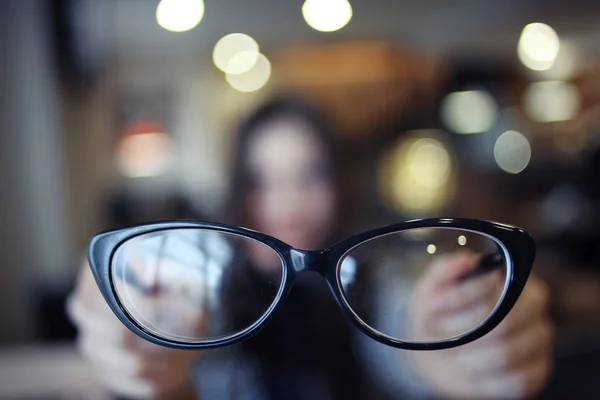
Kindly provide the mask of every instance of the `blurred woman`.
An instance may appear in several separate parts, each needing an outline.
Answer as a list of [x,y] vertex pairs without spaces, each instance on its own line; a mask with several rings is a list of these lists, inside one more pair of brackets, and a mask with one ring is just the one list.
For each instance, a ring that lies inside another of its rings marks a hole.
[[[522,398],[536,394],[547,380],[550,368],[551,331],[546,313],[548,302],[545,286],[532,276],[515,308],[497,329],[474,343],[446,351],[419,353],[396,350],[374,342],[351,329],[319,276],[311,273],[301,274],[291,293],[276,316],[259,334],[237,345],[207,352],[185,352],[158,347],[147,343],[140,344],[110,314],[93,283],[88,269],[84,270],[70,306],[75,321],[79,325],[82,350],[103,375],[115,391],[132,396],[174,398],[193,391],[198,398],[265,399],[343,399],[417,397]],[[344,208],[352,202],[343,190],[340,155],[329,125],[320,113],[304,103],[291,99],[276,99],[262,106],[239,127],[233,157],[231,202],[228,208],[230,222],[255,229],[302,249],[323,248],[344,237],[349,215]],[[475,255],[463,252],[437,259],[414,291],[419,300],[412,303],[411,313],[421,316],[410,329],[431,337],[430,327],[464,320],[468,304],[459,300],[464,296],[485,301],[490,286],[482,280],[464,283],[458,278],[476,264]],[[235,274],[223,290],[231,323],[245,324],[246,316],[259,314],[264,308],[259,296],[243,294],[277,270],[272,254],[257,246],[243,262],[251,264],[245,275]],[[98,342],[103,343],[102,349],[92,346]]]

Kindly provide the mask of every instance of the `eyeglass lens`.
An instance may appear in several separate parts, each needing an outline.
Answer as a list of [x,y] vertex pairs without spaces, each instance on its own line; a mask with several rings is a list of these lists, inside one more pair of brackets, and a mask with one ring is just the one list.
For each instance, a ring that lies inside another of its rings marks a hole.
[[474,330],[489,317],[502,298],[509,264],[501,246],[495,239],[476,232],[443,228],[419,228],[385,235],[364,243],[348,252],[342,260],[339,270],[339,278],[346,301],[355,314],[374,330],[405,342],[434,342],[461,336]]
[[[111,266],[112,283],[118,298],[129,315],[142,327],[160,337],[181,342],[196,343],[208,342],[236,335],[258,322],[275,302],[283,280],[284,264],[278,254],[266,244],[240,235],[203,229],[173,229],[139,235],[127,241],[117,248]],[[485,321],[501,301],[509,264],[501,245],[494,239],[479,233],[454,229],[422,228],[388,234],[365,242],[345,254],[338,266],[338,281],[345,300],[355,315],[376,331],[407,342],[429,342],[443,340],[468,333]]]
[[238,235],[202,229],[175,229],[140,235],[127,241],[117,249],[112,262],[112,278],[116,293],[122,305],[133,319],[144,328],[163,338],[190,343],[212,341],[233,336],[251,326],[265,314],[274,302],[281,285],[283,273],[283,262],[274,250],[258,241]]

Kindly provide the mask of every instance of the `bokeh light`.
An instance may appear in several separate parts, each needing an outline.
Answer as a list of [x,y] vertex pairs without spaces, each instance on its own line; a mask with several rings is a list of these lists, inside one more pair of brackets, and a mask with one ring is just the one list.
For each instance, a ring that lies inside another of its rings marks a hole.
[[513,130],[508,130],[498,137],[494,146],[494,157],[497,164],[503,171],[513,174],[517,174],[523,171],[529,163],[531,158],[531,147],[529,142],[523,134]]
[[205,9],[203,0],[161,0],[156,9],[156,18],[159,25],[165,29],[174,32],[182,32],[191,30],[199,24],[203,17]]
[[250,70],[240,74],[236,74],[226,73],[226,79],[230,86],[239,91],[244,92],[252,92],[261,89],[269,80],[271,72],[271,65],[268,59],[263,54],[259,54],[255,63]]
[[384,154],[380,168],[379,182],[382,195],[391,206],[401,212],[427,213],[438,210],[447,204],[450,199],[453,187],[451,158],[448,149],[438,140],[433,138],[429,133],[434,131],[416,131],[419,137],[414,137],[407,139],[401,139]]
[[560,49],[560,39],[556,32],[548,25],[541,23],[534,23],[526,25],[521,34],[518,44],[518,55],[522,63],[528,68],[538,71],[542,71],[549,70],[553,65],[556,59]]
[[407,160],[408,169],[413,178],[418,181],[421,186],[429,188],[436,188],[446,183],[451,171],[451,166],[449,154],[443,145],[435,139],[429,138],[422,138],[415,141],[409,148]]
[[560,44],[560,50],[551,68],[544,71],[532,71],[535,80],[567,80],[574,77],[583,64],[582,59],[577,46],[573,41],[563,40],[561,37]]
[[306,0],[303,5],[302,9],[302,13],[307,24],[315,30],[323,32],[329,32],[336,31],[346,26],[351,19],[353,14],[352,8],[350,4],[347,0]]
[[235,74],[239,74],[247,72],[255,65],[259,55],[259,45],[253,38],[248,35],[241,33],[232,33],[221,38],[216,44],[213,51],[213,62],[217,68],[226,73]]
[[555,187],[541,200],[539,210],[540,221],[542,222],[544,230],[548,233],[556,234],[566,231],[575,227],[577,223],[589,210],[589,201],[577,187],[567,184],[562,184]]
[[446,126],[455,133],[468,134],[485,132],[491,129],[495,122],[498,116],[498,107],[493,97],[489,92],[481,90],[471,90],[452,93],[448,94],[442,102],[441,108],[442,118]]
[[541,122],[554,122],[570,120],[577,116],[580,106],[580,97],[577,89],[573,84],[562,81],[545,81],[543,82],[536,82],[529,85],[525,92],[523,101],[525,110],[530,117],[535,120]]
[[129,126],[117,142],[114,155],[114,160],[117,168],[122,175],[129,178],[137,178],[157,176],[165,173],[169,170],[171,163],[171,140],[169,136],[161,125],[155,122],[141,120],[134,123]]
[[458,244],[461,246],[465,246],[467,242],[467,238],[463,235],[460,235],[457,240]]

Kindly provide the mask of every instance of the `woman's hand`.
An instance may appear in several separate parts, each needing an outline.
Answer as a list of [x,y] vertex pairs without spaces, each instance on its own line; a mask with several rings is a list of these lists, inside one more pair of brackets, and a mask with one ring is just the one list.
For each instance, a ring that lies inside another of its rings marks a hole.
[[[452,349],[437,351],[414,352],[409,356],[417,372],[439,396],[454,398],[526,398],[536,395],[544,386],[550,375],[553,340],[552,328],[548,315],[549,293],[545,284],[532,274],[518,301],[504,321],[490,333],[472,343]],[[466,280],[459,279],[476,266],[479,256],[472,253],[463,252],[440,257],[432,265],[415,290],[411,312],[413,316],[412,334],[422,340],[437,340],[465,333],[479,324],[498,302],[503,279],[497,271]]]
[[173,398],[193,398],[193,388],[189,379],[191,366],[199,356],[199,352],[195,351],[170,349],[147,342],[133,334],[121,323],[109,308],[96,285],[89,266],[85,263],[80,273],[76,288],[68,302],[68,313],[78,329],[78,346],[83,355],[93,367],[100,378],[111,392],[125,397],[162,399]]

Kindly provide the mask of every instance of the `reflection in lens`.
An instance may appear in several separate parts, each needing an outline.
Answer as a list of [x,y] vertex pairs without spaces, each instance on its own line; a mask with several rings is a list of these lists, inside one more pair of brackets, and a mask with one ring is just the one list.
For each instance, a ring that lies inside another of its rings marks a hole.
[[[405,342],[428,342],[445,340],[465,335],[480,326],[492,313],[504,296],[509,263],[503,247],[498,241],[484,234],[451,228],[420,228],[385,235],[364,243],[346,253],[339,265],[338,274],[341,290],[348,305],[359,318],[376,331]],[[351,272],[353,280],[349,285],[347,277]],[[347,270],[352,265],[352,271]]]
[[[255,240],[228,233],[202,229],[174,229],[144,234],[127,241],[116,250],[111,266],[111,275],[118,299],[131,317],[144,328],[165,339],[192,343],[225,338],[237,334],[258,321],[273,304],[281,285],[283,270],[281,260],[273,249]],[[258,251],[271,253],[281,262],[267,274],[255,270],[250,266]],[[240,304],[252,304],[241,313]]]
[[427,247],[427,251],[429,254],[433,254],[435,253],[437,249],[435,245],[433,244],[429,244]]

